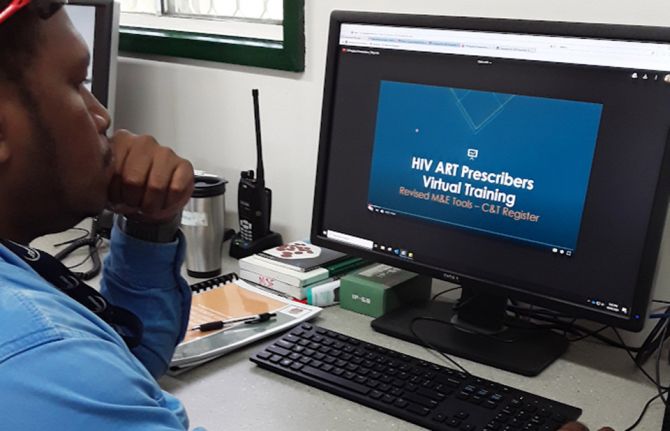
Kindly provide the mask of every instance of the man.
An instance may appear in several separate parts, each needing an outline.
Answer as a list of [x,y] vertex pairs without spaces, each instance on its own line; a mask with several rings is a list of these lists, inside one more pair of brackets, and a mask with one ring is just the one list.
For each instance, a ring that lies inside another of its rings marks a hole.
[[[191,194],[193,186],[192,165],[151,139],[120,131],[108,140],[105,135],[110,122],[108,113],[83,85],[89,60],[88,49],[57,2],[46,0],[0,0],[0,242],[0,249],[0,428],[10,430],[188,430],[188,417],[178,400],[159,389],[155,379],[164,373],[178,341],[183,337],[190,307],[190,291],[178,272],[183,259],[183,240],[177,231],[179,213]],[[50,283],[53,273],[32,261],[41,262],[45,257],[25,246],[36,237],[71,227],[82,219],[100,213],[107,206],[121,215],[112,234],[111,251],[105,263],[101,292],[116,308],[113,318],[96,308],[97,302],[86,303],[92,294],[72,295],[72,280],[57,288],[70,275],[57,275],[54,283]],[[133,319],[113,319],[119,316],[138,316],[144,325],[139,330]],[[563,431],[582,431],[586,428],[576,423],[566,425]]]
[[[89,60],[87,48],[60,5],[48,1],[0,0],[0,241],[0,334],[0,428],[10,430],[188,430],[188,419],[179,401],[162,391],[154,380],[165,372],[175,347],[185,331],[190,303],[190,290],[179,274],[184,244],[177,230],[179,213],[191,194],[193,186],[193,166],[153,140],[121,131],[106,139],[110,116],[83,84]],[[46,258],[25,246],[36,237],[68,228],[86,217],[98,214],[107,206],[122,215],[112,234],[110,254],[105,263],[101,292],[112,305],[104,308],[104,300],[84,291],[81,303],[70,297],[74,281],[67,275],[36,266]],[[54,287],[65,279],[65,286]]]

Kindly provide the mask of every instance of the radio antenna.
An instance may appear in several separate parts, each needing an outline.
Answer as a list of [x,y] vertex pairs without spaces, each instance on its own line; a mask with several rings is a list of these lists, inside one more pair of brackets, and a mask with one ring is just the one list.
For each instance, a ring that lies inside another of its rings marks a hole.
[[253,89],[252,92],[254,107],[255,130],[256,134],[257,156],[257,170],[256,174],[259,187],[264,187],[264,171],[262,151],[261,132],[260,120],[259,103],[259,89]]

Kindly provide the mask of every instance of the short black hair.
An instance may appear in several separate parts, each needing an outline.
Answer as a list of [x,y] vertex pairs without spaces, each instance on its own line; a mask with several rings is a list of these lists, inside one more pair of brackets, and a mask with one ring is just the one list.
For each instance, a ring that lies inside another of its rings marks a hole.
[[[26,69],[30,66],[37,50],[38,32],[38,15],[29,6],[23,8],[4,22],[0,24],[0,81],[10,81],[16,84],[22,85]],[[9,4],[11,0],[0,0],[0,10],[3,10]]]

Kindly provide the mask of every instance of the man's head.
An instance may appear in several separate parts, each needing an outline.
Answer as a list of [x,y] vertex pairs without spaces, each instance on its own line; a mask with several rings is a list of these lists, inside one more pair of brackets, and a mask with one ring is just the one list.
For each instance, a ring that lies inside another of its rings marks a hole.
[[[15,82],[19,82],[25,69],[33,56],[33,52],[36,44],[36,33],[34,30],[38,16],[34,11],[30,11],[24,8],[24,9],[7,18],[7,20],[0,25],[0,57],[0,80],[10,80]],[[0,10],[5,10],[9,7],[11,0],[0,0]]]
[[[84,85],[90,57],[85,43],[73,27],[64,10],[60,10],[48,19],[42,19],[34,8],[25,7],[0,25],[0,236],[21,241],[29,240],[39,235],[67,228],[86,216],[95,215],[103,209],[107,201],[107,189],[113,170],[110,146],[105,134],[110,122],[109,115]],[[7,0],[0,0],[0,6],[6,4]]]

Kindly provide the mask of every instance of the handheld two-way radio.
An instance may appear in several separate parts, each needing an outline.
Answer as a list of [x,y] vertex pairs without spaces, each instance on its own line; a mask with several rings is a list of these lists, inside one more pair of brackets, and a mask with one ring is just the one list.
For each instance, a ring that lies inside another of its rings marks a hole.
[[243,240],[251,242],[267,235],[270,230],[271,207],[272,193],[270,189],[265,187],[264,170],[262,151],[259,111],[258,90],[252,90],[254,106],[254,113],[256,137],[257,155],[257,161],[256,178],[254,178],[254,170],[242,171],[238,191],[238,208],[240,223],[240,234]]
[[265,184],[260,122],[259,93],[255,88],[252,92],[253,97],[257,155],[257,164],[256,175],[253,170],[242,171],[238,191],[239,232],[231,241],[230,256],[237,258],[245,257],[272,247],[283,244],[282,237],[278,233],[272,232],[270,228],[272,197],[272,192]]

